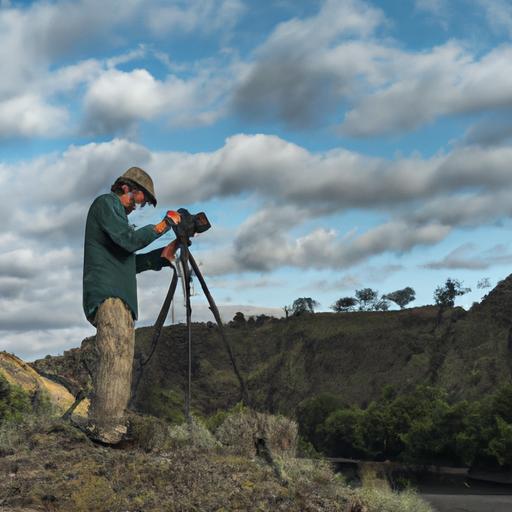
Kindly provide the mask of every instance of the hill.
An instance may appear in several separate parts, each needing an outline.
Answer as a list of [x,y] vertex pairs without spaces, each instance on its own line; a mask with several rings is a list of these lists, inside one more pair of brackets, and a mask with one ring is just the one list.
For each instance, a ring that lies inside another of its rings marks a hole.
[[[511,382],[512,368],[511,314],[512,308],[512,276],[509,276],[469,311],[458,308],[447,309],[439,319],[437,306],[426,306],[398,311],[306,314],[286,319],[259,317],[257,321],[231,322],[226,331],[234,350],[237,362],[248,385],[251,401],[259,409],[293,415],[299,401],[323,392],[330,392],[342,396],[345,402],[363,405],[379,397],[384,386],[392,385],[398,394],[410,392],[419,384],[431,384],[445,388],[453,399],[482,397],[498,384]],[[187,377],[187,330],[184,324],[165,327],[156,351],[145,371],[134,403],[138,410],[175,420],[181,413]],[[239,386],[216,328],[213,324],[195,323],[192,327],[193,350],[192,371],[192,407],[199,414],[208,414],[232,406],[240,400]],[[91,360],[92,339],[85,339],[80,349],[71,350],[59,357],[48,357],[32,364],[38,371],[63,375],[73,382],[84,383],[88,375],[78,363],[80,359]],[[152,329],[148,327],[136,329],[136,353],[149,352]]]

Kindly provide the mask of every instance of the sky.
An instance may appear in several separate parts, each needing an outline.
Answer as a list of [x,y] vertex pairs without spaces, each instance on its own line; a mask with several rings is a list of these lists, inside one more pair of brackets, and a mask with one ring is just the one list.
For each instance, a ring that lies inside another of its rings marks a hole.
[[[140,166],[153,176],[158,203],[131,214],[130,222],[138,227],[160,221],[167,209],[206,211],[213,228],[194,239],[192,249],[226,322],[238,311],[279,315],[298,297],[311,297],[320,303],[318,310],[326,312],[339,297],[353,296],[356,289],[370,287],[384,294],[409,286],[417,292],[413,307],[433,303],[433,291],[451,277],[473,290],[456,301],[466,309],[490,290],[476,286],[485,277],[493,287],[510,273],[512,222],[512,4],[507,0],[277,0],[271,3],[252,0],[65,0],[27,2],[0,0],[0,325],[0,348],[28,360],[65,351],[95,332],[82,312],[83,235],[88,208],[129,166]],[[171,277],[169,270],[139,274],[139,326],[154,324]],[[198,283],[193,298],[193,320],[211,319]],[[177,294],[175,320],[183,320],[183,299]],[[145,250],[170,242],[169,233]]]

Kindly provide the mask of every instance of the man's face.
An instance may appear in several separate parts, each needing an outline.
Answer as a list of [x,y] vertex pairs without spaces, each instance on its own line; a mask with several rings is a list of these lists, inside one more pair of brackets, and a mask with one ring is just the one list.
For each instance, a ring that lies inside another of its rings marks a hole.
[[129,214],[135,210],[138,204],[142,208],[147,202],[144,192],[140,190],[135,189],[130,191],[128,187],[126,187],[126,191],[120,198],[123,205],[127,214]]

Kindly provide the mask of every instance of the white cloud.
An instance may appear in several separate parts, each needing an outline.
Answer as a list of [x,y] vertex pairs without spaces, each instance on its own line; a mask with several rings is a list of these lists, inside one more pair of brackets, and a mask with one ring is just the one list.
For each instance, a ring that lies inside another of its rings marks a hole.
[[317,14],[304,20],[294,19],[281,23],[255,53],[253,62],[245,68],[233,99],[233,106],[237,112],[245,116],[258,119],[277,116],[289,125],[297,127],[308,125],[323,118],[343,97],[352,94],[355,77],[366,71],[371,75],[380,73],[367,52],[367,44],[377,53],[381,53],[381,48],[369,42],[359,43],[358,39],[365,40],[384,20],[383,12],[365,3],[355,0],[327,0]]
[[209,33],[221,30],[226,31],[234,27],[246,9],[243,3],[238,0],[197,0],[193,2],[185,2],[163,3],[147,10],[146,15],[147,24],[152,32],[159,36],[163,36],[178,32],[200,32]]
[[[492,111],[512,107],[512,46],[505,44],[485,52],[470,49],[464,43],[452,40],[433,48],[419,51],[403,49],[389,38],[377,38],[375,29],[385,27],[387,22],[382,12],[363,2],[351,1],[326,1],[316,15],[301,20],[293,19],[278,26],[265,42],[254,52],[253,59],[245,69],[233,99],[233,106],[236,112],[251,119],[277,119],[292,127],[299,128],[335,122],[332,114],[345,112],[341,128],[343,134],[356,137],[366,137],[408,132],[443,116]],[[439,14],[446,6],[444,2],[423,1],[415,5]],[[498,2],[486,8],[495,14],[499,12],[507,19],[508,9]]]
[[161,115],[165,112],[176,110],[181,111],[191,109],[197,94],[194,85],[178,78],[172,76],[165,82],[157,81],[146,69],[136,69],[130,72],[123,72],[112,69],[102,74],[96,81],[92,83],[85,97],[85,107],[87,114],[87,127],[96,132],[104,132],[109,133],[141,119],[147,120]]
[[[372,3],[359,0],[325,0],[314,15],[303,19],[293,18],[279,24],[247,61],[240,61],[236,51],[223,48],[218,38],[230,33],[246,10],[241,0],[148,1],[137,0],[104,2],[97,0],[59,1],[49,3],[37,2],[27,6],[6,6],[0,13],[0,137],[56,137],[75,132],[84,121],[89,133],[135,133],[136,122],[160,119],[176,126],[210,125],[233,111],[250,119],[277,119],[295,128],[341,123],[341,133],[356,137],[367,137],[413,130],[442,116],[507,109],[512,106],[512,47],[507,43],[485,53],[471,50],[461,42],[449,41],[435,48],[418,51],[405,49],[381,32],[391,26],[383,12]],[[185,66],[151,45],[154,38],[176,33],[201,36],[216,34],[215,45],[209,54]],[[509,30],[512,25],[512,7],[502,0],[468,0],[468,6],[477,6],[497,26]],[[440,14],[447,6],[441,0],[416,0],[416,10]],[[150,59],[166,60],[172,73],[161,79],[151,65]],[[128,71],[120,67],[136,59],[138,69]],[[147,37],[147,43],[133,43],[133,37]]]
[[47,104],[37,95],[28,94],[21,96],[17,96],[0,102],[0,137],[26,137],[37,136],[50,138],[58,134],[62,134],[68,119],[67,109]]
[[509,36],[512,35],[512,6],[508,0],[476,0],[476,3],[479,4],[486,14],[487,22],[495,31],[500,32],[504,31],[508,33]]
[[448,43],[427,53],[417,55],[405,54],[395,63],[399,65],[400,72],[392,81],[390,85],[375,89],[373,93],[361,98],[357,105],[346,114],[342,129],[344,133],[355,136],[369,136],[397,132],[410,131],[441,116],[500,109],[512,106],[512,66],[511,62],[512,46],[503,46],[491,51],[480,58],[473,56],[457,43]]
[[[145,1],[133,0],[103,2],[99,0],[59,1],[53,2],[36,2],[28,6],[7,5],[0,12],[0,137],[57,137],[77,131],[71,115],[81,115],[69,107],[73,102],[79,103],[84,84],[89,91],[86,104],[87,112],[100,128],[114,130],[124,123],[152,118],[159,108],[174,110],[177,105],[182,116],[180,122],[194,118],[192,123],[207,124],[216,121],[219,109],[214,100],[226,92],[225,85],[220,93],[214,94],[223,79],[211,75],[212,65],[207,72],[196,70],[191,79],[183,80],[173,75],[164,82],[158,81],[145,69],[136,70],[132,73],[123,73],[117,67],[153,53],[143,45],[111,58],[92,58],[91,54],[113,51],[114,55],[141,34],[152,40],[151,28],[159,32],[224,31],[234,26],[245,9],[238,0],[201,0],[167,3],[156,0]],[[200,110],[191,108],[198,100],[209,107]],[[118,102],[108,100],[104,94],[119,96]]]
[[495,246],[490,249],[481,250],[479,246],[473,243],[467,243],[457,247],[440,260],[430,262],[422,266],[431,269],[455,269],[484,270],[496,265],[509,265],[512,261],[512,254],[507,247],[501,244]]

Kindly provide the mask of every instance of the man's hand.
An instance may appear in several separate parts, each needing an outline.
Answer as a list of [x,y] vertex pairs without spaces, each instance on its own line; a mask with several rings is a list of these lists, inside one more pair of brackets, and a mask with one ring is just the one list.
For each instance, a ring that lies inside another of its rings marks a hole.
[[181,215],[177,211],[169,210],[166,214],[165,218],[164,218],[171,226],[179,224],[181,221]]
[[161,253],[161,257],[166,259],[171,263],[175,260],[176,252],[178,248],[178,240],[174,240],[166,246],[163,249]]
[[155,230],[158,234],[162,234],[169,230],[172,227],[180,223],[181,221],[181,217],[179,213],[170,209],[166,214],[163,220],[159,223],[155,225]]

